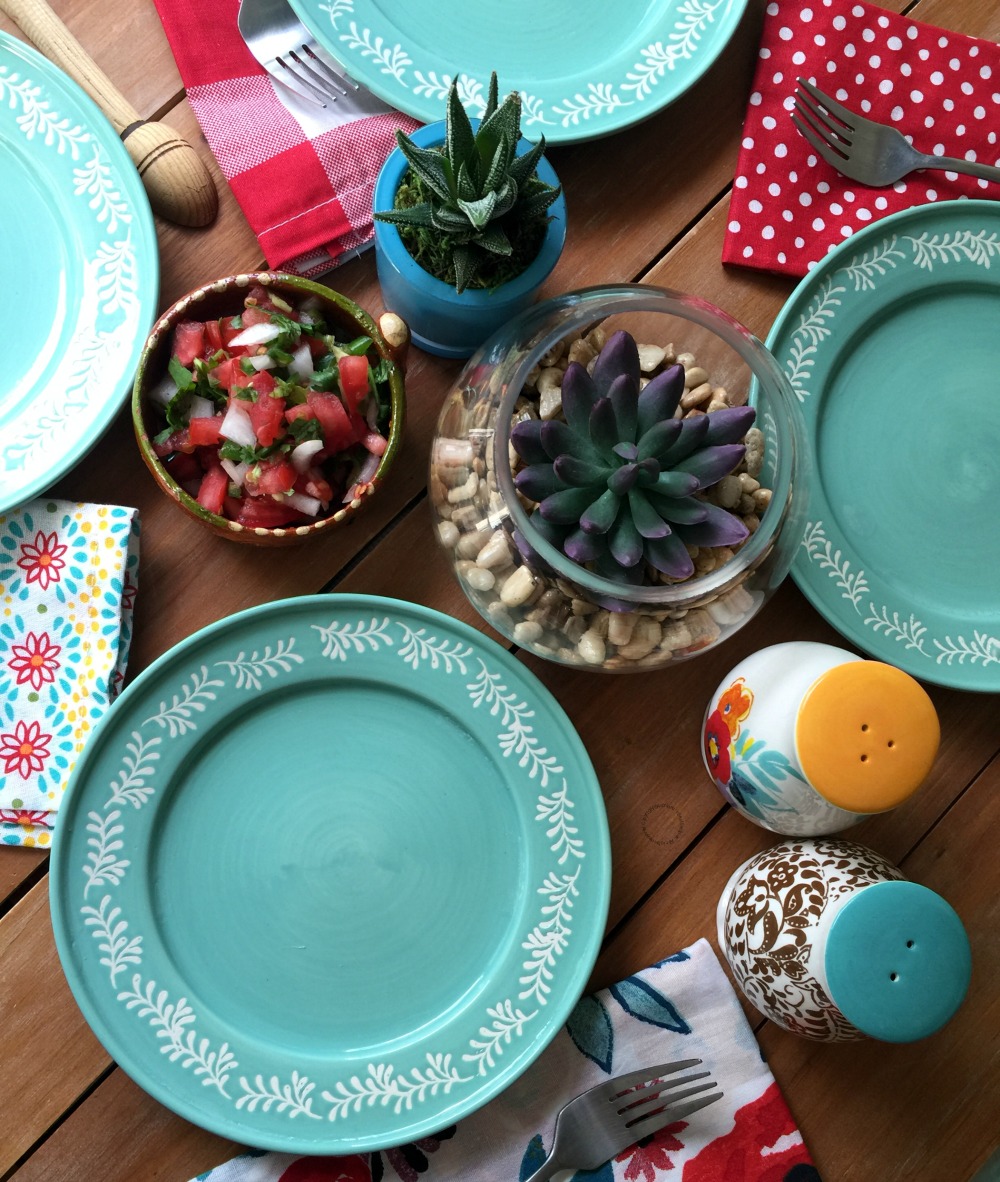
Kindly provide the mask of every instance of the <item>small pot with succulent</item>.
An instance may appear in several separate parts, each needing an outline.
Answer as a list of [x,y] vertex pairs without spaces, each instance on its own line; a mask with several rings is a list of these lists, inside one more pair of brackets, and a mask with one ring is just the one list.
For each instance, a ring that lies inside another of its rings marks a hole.
[[709,651],[752,618],[786,575],[802,530],[804,447],[801,419],[786,379],[762,344],[725,313],[694,297],[639,285],[588,289],[549,300],[523,313],[469,363],[443,407],[431,456],[430,492],[439,538],[470,601],[496,629],[538,656],[570,665],[612,671],[647,669]]
[[374,196],[375,245],[378,276],[386,306],[393,308],[409,325],[415,345],[441,356],[465,358],[533,299],[558,260],[565,239],[566,205],[557,176],[544,157],[545,137],[533,144],[520,136],[521,100],[514,92],[498,103],[497,74],[492,74],[482,119],[470,120],[453,82],[447,97],[446,120],[424,126],[409,136],[397,131],[398,148],[388,158],[377,179]]

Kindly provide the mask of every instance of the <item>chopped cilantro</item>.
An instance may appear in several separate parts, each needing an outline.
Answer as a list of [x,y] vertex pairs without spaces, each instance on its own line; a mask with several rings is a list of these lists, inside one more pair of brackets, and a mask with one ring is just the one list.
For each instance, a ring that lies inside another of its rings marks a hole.
[[179,391],[185,390],[194,386],[195,380],[194,375],[192,371],[183,366],[176,357],[171,356],[168,363],[168,370],[170,375],[173,379],[177,386]]
[[288,433],[297,444],[309,440],[321,440],[323,436],[322,426],[318,419],[312,418],[300,417],[290,421],[288,425]]

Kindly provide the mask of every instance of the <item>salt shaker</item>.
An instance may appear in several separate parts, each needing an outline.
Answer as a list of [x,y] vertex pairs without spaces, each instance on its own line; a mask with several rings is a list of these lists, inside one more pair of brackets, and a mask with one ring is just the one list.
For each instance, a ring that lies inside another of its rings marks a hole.
[[783,836],[816,836],[843,830],[870,814],[895,808],[913,794],[928,774],[938,751],[941,730],[935,709],[927,693],[912,677],[894,666],[863,658],[838,647],[812,642],[787,642],[756,651],[735,666],[722,681],[707,707],[703,728],[703,757],[707,771],[726,799],[749,820]]
[[875,851],[837,837],[786,841],[752,857],[735,871],[721,895],[717,915],[719,945],[742,991],[764,1015],[787,1030],[821,1042],[871,1038],[898,1043],[910,1042],[932,1034],[949,1020],[965,997],[971,972],[971,954],[965,929],[952,907],[932,890],[904,879],[899,869]]

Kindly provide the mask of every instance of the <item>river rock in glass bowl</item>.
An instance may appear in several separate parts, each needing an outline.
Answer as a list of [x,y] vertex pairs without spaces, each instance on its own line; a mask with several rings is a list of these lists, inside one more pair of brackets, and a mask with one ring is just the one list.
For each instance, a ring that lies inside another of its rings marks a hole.
[[[771,354],[755,336],[720,309],[696,297],[645,285],[585,288],[538,304],[508,323],[470,361],[443,405],[432,447],[429,488],[437,535],[470,602],[497,631],[537,656],[570,666],[609,672],[627,672],[659,667],[713,649],[753,618],[788,573],[805,522],[808,462],[803,424],[793,391]],[[632,586],[595,574],[543,538],[530,520],[534,504],[515,489],[514,477],[521,462],[510,440],[511,427],[523,418],[559,419],[561,378],[571,360],[591,369],[607,339],[624,328],[638,343],[643,384],[672,363],[684,366],[685,388],[676,416],[693,416],[751,403],[757,418],[745,437],[746,453],[737,470],[701,495],[741,517],[747,528],[747,538],[735,547],[690,548],[694,575],[677,582],[646,565],[642,585]]]

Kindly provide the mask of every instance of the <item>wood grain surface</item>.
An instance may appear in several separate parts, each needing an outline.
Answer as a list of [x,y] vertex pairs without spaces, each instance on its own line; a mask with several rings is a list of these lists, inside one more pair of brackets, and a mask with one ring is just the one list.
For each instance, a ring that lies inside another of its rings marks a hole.
[[[871,819],[848,834],[896,860],[908,876],[939,891],[958,909],[973,943],[974,974],[970,996],[957,1017],[934,1037],[910,1046],[813,1044],[788,1034],[743,1004],[826,1182],[966,1182],[1000,1144],[1000,861],[994,848],[1000,827],[1000,732],[998,698],[928,687],[942,721],[942,746],[930,778],[913,800],[893,813]],[[568,669],[516,654],[557,697],[583,738],[602,784],[611,828],[614,874],[608,933],[590,983],[608,984],[714,931],[719,891],[737,864],[776,839],[733,813],[710,785],[700,761],[700,723],[706,703],[722,676],[743,654],[779,641],[802,638],[847,646],[788,580],[754,622],[715,652],[660,672],[616,678]],[[440,405],[461,366],[413,351],[407,377],[408,420],[402,453],[387,485],[350,527],[297,548],[264,552],[217,539],[166,501],[144,469],[124,410],[89,459],[59,482],[57,496],[136,505],[143,515],[142,560],[130,678],[195,629],[243,608],[288,596],[328,590],[399,596],[447,612],[500,641],[466,601],[435,542],[426,494],[427,459]],[[48,924],[47,854],[6,848],[0,856],[0,1182],[182,1182],[235,1154],[237,1147],[181,1120],[150,1098],[112,1063],[83,1020],[64,981]],[[752,0],[737,33],[716,66],[678,103],[619,135],[550,151],[566,192],[571,230],[546,294],[607,282],[641,281],[695,293],[722,306],[763,338],[794,283],[719,263],[730,193],[765,1]],[[53,0],[53,9],[142,116],[164,119],[198,149],[210,169],[221,199],[215,223],[197,231],[157,222],[161,257],[161,307],[204,281],[262,265],[261,250],[203,142],[151,0]],[[1000,40],[998,0],[887,0],[884,7],[962,32]],[[376,314],[383,309],[372,257],[363,256],[326,279]],[[0,29],[17,32],[2,15]]]

